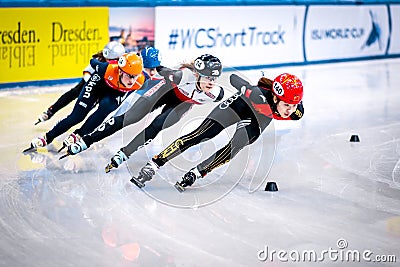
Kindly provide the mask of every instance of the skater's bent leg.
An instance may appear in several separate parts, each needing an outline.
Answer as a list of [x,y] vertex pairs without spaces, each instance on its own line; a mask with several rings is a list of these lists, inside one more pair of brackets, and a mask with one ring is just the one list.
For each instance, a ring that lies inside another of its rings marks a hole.
[[75,125],[83,121],[89,111],[89,110],[78,105],[75,105],[75,106],[71,114],[70,114],[65,118],[56,124],[50,131],[46,133],[46,137],[47,143],[51,143],[56,137],[64,133],[69,129]]
[[60,97],[58,99],[50,108],[53,114],[54,114],[66,106],[78,97],[85,83],[84,79],[80,79],[82,80],[73,88],[66,92]]
[[113,134],[119,130],[123,128],[124,116],[125,115],[119,115],[121,116],[113,117],[103,123],[98,127],[91,133],[82,137],[82,139],[88,147],[92,144],[101,140]]
[[184,103],[176,107],[173,106],[169,107],[164,107],[163,111],[154,119],[150,125],[136,136],[128,145],[121,149],[124,153],[128,157],[137,150],[141,147],[149,143],[157,136],[159,132],[177,123],[186,112],[190,109],[191,105],[192,104]]
[[121,115],[111,118],[105,122],[104,122],[91,133],[86,135],[82,138],[88,147],[92,144],[101,140],[113,134],[124,127],[135,123],[139,121],[149,113],[152,109],[152,105],[150,101],[142,97],[140,97],[132,106],[127,112]]
[[244,127],[238,126],[234,135],[228,144],[224,147],[220,149],[215,153],[198,165],[197,168],[200,173],[202,177],[216,168],[228,162],[235,157],[236,154],[243,148],[248,145],[253,143],[260,135],[260,130],[257,124],[253,123]]
[[140,97],[131,107],[128,111],[123,114],[124,116],[124,126],[127,126],[136,123],[146,116],[149,113],[155,109],[155,103],[153,103],[147,99],[143,97]]
[[81,128],[75,130],[74,133],[80,135],[78,136],[83,136],[90,133],[94,131],[94,129],[100,125],[107,116],[109,114],[113,111],[118,107],[118,103],[117,99],[111,96],[104,96],[100,101],[97,109],[94,113],[89,116],[81,127]]
[[51,130],[46,134],[46,138],[49,143],[56,137],[64,133],[73,126],[83,121],[96,102],[98,97],[96,90],[92,90],[89,94],[85,94],[85,90],[81,90],[80,94],[74,106],[72,113],[62,120]]
[[216,121],[212,119],[206,118],[197,129],[188,134],[181,137],[172,142],[170,145],[159,154],[154,157],[153,160],[159,167],[163,166],[167,162],[177,156],[190,147],[210,139],[214,137],[220,133],[224,128],[221,124]]
[[128,157],[140,148],[145,145],[151,142],[157,135],[161,129],[158,129],[151,124],[149,126],[142,131],[132,139],[129,144],[122,148],[121,149],[122,152]]

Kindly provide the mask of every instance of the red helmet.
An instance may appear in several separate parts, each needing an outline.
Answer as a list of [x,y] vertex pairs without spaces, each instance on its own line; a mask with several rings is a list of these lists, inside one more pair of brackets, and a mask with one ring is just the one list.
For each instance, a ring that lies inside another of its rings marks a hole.
[[274,80],[272,88],[273,90],[273,94],[280,100],[285,102],[289,104],[296,104],[300,103],[303,97],[303,87],[302,83],[298,77],[294,75],[288,73],[284,73],[277,76]]

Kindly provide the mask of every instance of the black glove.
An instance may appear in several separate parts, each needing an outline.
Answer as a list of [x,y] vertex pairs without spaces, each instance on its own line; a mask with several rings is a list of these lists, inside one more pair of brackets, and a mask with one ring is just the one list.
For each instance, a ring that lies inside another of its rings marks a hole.
[[162,66],[158,66],[156,69],[158,73],[162,76],[168,81],[170,81],[176,84],[179,84],[182,78],[182,71],[180,70],[173,70],[169,68]]
[[302,118],[304,114],[304,109],[303,102],[300,102],[297,106],[297,108],[295,112],[290,115],[290,118],[293,120],[298,120]]
[[237,90],[243,94],[244,94],[246,88],[249,88],[251,86],[249,82],[248,82],[242,78],[235,74],[231,74],[230,77],[230,81],[231,85],[237,89]]

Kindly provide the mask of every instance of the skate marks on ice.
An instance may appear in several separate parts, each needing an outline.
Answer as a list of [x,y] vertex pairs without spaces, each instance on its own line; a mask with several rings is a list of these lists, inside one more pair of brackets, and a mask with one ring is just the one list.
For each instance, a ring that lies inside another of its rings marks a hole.
[[361,142],[349,142],[350,138],[353,133],[350,132],[332,135],[321,142],[325,144],[322,147],[321,155],[325,160],[339,168],[369,179],[375,181],[386,183],[392,188],[400,190],[400,123],[392,123],[394,124],[380,126],[372,128],[361,129],[357,132]]
[[[135,235],[136,230],[132,232],[126,223],[126,232],[120,233],[120,226],[115,230],[116,222],[125,214],[116,214],[121,210],[126,212],[124,205],[128,206],[132,199],[127,199],[128,194],[124,191],[124,180],[117,173],[106,176],[96,163],[107,162],[103,159],[102,150],[110,154],[109,149],[99,149],[100,157],[75,157],[68,160],[68,164],[59,162],[57,157],[36,153],[36,160],[29,165],[25,163],[27,155],[22,155],[20,161],[25,168],[19,171],[17,178],[1,185],[1,212],[0,229],[2,229],[2,238],[0,242],[0,249],[2,253],[2,260],[16,266],[53,266],[61,264],[65,266],[109,266],[113,264],[117,266],[125,266],[129,260],[141,263],[154,256],[153,266],[157,262],[168,262],[168,257],[162,250],[158,253],[150,248],[145,248]],[[111,228],[118,232],[115,238],[110,237]],[[137,261],[138,246],[139,242],[141,259]],[[134,214],[138,212],[128,211]],[[127,173],[123,172],[126,178]]]
[[[65,265],[86,266],[126,266],[131,262],[143,266],[178,266],[183,263],[190,266],[198,266],[199,262],[206,266],[232,266],[232,258],[226,256],[229,250],[237,248],[243,256],[235,260],[234,266],[247,266],[248,262],[257,260],[253,253],[258,249],[247,238],[243,238],[240,231],[231,232],[226,229],[226,222],[236,228],[228,211],[221,213],[221,208],[215,207],[211,210],[203,209],[182,210],[171,207],[149,197],[138,189],[127,190],[126,186],[129,176],[125,167],[106,175],[100,165],[106,162],[111,152],[106,148],[96,148],[97,152],[71,158],[70,165],[75,165],[74,169],[66,170],[57,158],[51,156],[37,164],[46,164],[45,167],[21,170],[17,179],[2,187],[1,200],[3,204],[1,210],[3,215],[0,226],[5,232],[0,243],[5,262],[12,262],[17,266],[29,266],[33,263],[39,266],[53,266],[61,262]],[[230,243],[232,238],[236,240],[234,247],[220,245]],[[171,185],[170,188],[174,195],[180,195]],[[201,227],[213,221],[213,227]],[[164,186],[159,190],[168,191]],[[199,240],[199,230],[202,236]]]
[[[189,170],[208,157],[217,149],[223,147],[230,138],[234,128],[232,126],[215,138],[199,145],[192,147],[168,163],[156,173],[152,180],[146,183],[142,190],[153,199],[167,205],[182,208],[197,208],[212,204],[222,199],[228,194],[240,183],[246,185],[246,189],[249,195],[257,191],[264,182],[268,175],[274,158],[275,140],[274,132],[266,131],[252,146],[248,146],[241,150],[239,154],[232,160],[228,163],[216,169],[203,178],[199,179],[191,186],[186,188],[185,192],[179,193],[174,187],[175,183]],[[144,159],[148,159],[155,155],[156,151],[161,151],[162,147],[158,140],[154,140],[151,147],[138,151],[134,156],[135,160],[128,160],[126,165],[131,176],[136,174],[146,162]],[[172,141],[161,132],[159,138],[166,138]],[[132,184],[135,190],[139,189]]]
[[[324,112],[305,113],[319,120],[314,128],[298,131],[298,135],[288,134],[285,140],[278,143],[278,153],[269,177],[277,179],[280,191],[272,194],[261,190],[249,195],[247,186],[241,186],[247,180],[246,169],[241,181],[229,194],[210,205],[189,209],[178,209],[164,204],[150,197],[133,185],[127,190],[130,174],[124,166],[105,174],[104,167],[121,145],[119,140],[112,138],[104,140],[108,148],[91,149],[75,157],[65,159],[68,163],[60,161],[54,155],[37,153],[36,163],[15,164],[21,156],[21,150],[36,134],[43,133],[50,124],[37,125],[43,130],[32,132],[32,123],[43,107],[42,102],[35,112],[29,109],[32,119],[20,121],[10,116],[12,133],[6,136],[5,144],[9,144],[3,158],[0,200],[1,264],[8,266],[236,266],[288,266],[279,262],[261,262],[257,260],[257,252],[267,244],[272,249],[296,250],[301,251],[308,248],[321,251],[329,246],[335,247],[335,241],[342,236],[349,241],[350,249],[370,249],[379,254],[398,254],[399,240],[399,191],[394,178],[398,177],[398,132],[392,132],[396,124],[350,132],[340,129],[341,134],[331,135],[322,140],[316,135],[326,117]],[[164,175],[158,175],[145,187],[150,191],[159,191],[177,198],[188,195],[212,193],[220,188],[217,182],[205,188],[190,188],[183,194],[178,193],[172,185],[198,158],[190,159],[191,154],[201,155],[209,152],[202,146],[182,154],[187,159],[187,165],[174,167],[172,163],[165,166],[164,171],[169,173],[170,184],[162,184]],[[128,161],[135,175],[151,156],[161,151],[164,145],[155,139],[146,149],[154,149],[146,154],[144,148]],[[229,172],[217,169],[204,180],[200,180],[198,185],[217,179],[222,183],[243,172],[238,166],[238,171],[233,169]],[[358,134],[362,142],[355,144],[348,142],[351,134]],[[222,145],[227,142],[224,138],[213,144],[204,142],[204,146]],[[292,139],[297,142],[285,151],[282,147]],[[177,132],[169,134],[168,144],[177,137]],[[298,139],[304,131],[309,134],[305,141]],[[306,107],[312,106],[314,99],[310,97]],[[195,200],[191,199],[186,206],[194,206]],[[248,149],[260,149],[256,143]],[[295,263],[296,266],[310,266],[310,264]],[[365,264],[350,263],[351,266],[365,266]],[[319,90],[322,84],[318,82],[315,91]],[[30,161],[28,154],[22,161]],[[307,150],[309,143],[316,145]],[[243,150],[238,156],[249,153]],[[225,185],[220,192],[230,188]],[[333,76],[330,70],[327,80]],[[331,263],[334,267],[343,263]],[[346,68],[353,73],[358,70]],[[389,263],[385,266],[398,266]],[[306,128],[314,125],[307,123]],[[360,80],[365,81],[363,74]]]

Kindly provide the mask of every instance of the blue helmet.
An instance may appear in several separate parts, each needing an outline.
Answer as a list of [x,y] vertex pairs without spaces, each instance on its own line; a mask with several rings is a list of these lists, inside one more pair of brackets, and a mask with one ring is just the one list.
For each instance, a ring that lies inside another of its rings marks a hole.
[[159,54],[159,50],[153,47],[146,47],[142,49],[141,54],[143,61],[144,68],[155,68],[159,66],[161,62],[160,63]]

